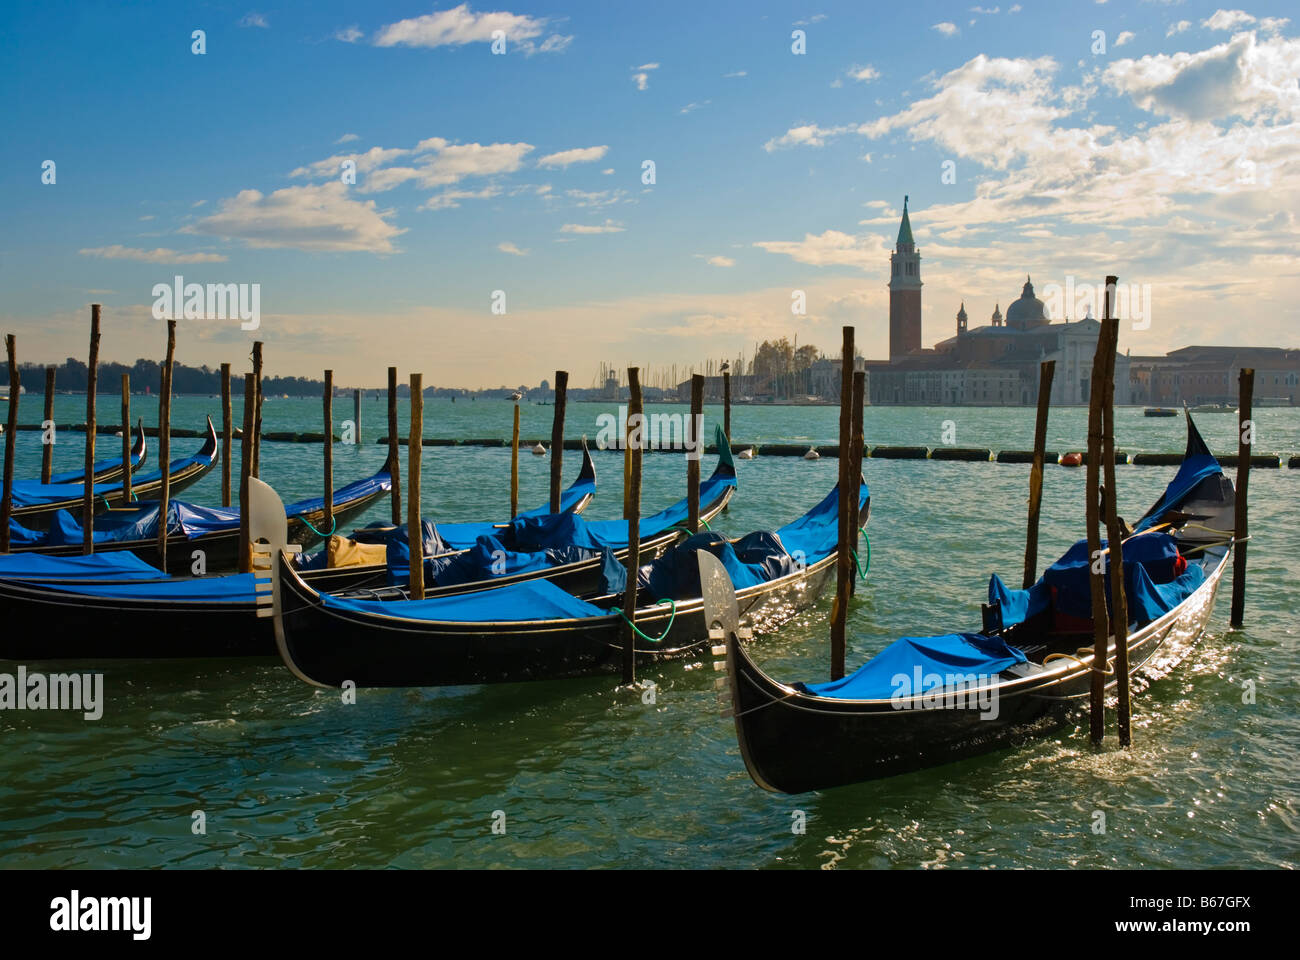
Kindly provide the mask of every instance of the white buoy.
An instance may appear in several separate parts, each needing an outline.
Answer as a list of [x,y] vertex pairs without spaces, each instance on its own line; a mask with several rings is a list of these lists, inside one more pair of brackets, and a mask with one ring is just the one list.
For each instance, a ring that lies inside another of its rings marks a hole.
[[805,453],[803,458],[806,460],[816,460],[820,459],[820,455],[815,448],[810,446],[809,450]]
[[735,458],[741,460],[753,460],[755,455],[754,450],[752,447],[746,448],[735,454]]
[[546,448],[543,444],[539,442],[532,449],[532,453],[536,455],[545,455],[547,452]]

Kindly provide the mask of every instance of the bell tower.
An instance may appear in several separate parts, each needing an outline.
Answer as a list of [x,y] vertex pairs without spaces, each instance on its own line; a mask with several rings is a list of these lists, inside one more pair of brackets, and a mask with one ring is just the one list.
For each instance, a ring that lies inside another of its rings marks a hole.
[[895,360],[921,349],[921,302],[920,255],[916,251],[907,207],[909,198],[905,196],[904,209],[897,239],[895,252],[891,255],[890,302],[890,359]]

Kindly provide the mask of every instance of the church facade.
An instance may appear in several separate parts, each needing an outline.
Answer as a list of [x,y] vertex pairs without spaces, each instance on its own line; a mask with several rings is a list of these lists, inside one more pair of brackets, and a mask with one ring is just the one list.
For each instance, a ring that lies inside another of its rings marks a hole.
[[[914,244],[906,198],[895,251],[891,257],[890,296],[890,359],[868,362],[870,403],[884,405],[1034,405],[1038,401],[1039,363],[1049,360],[1057,361],[1051,396],[1052,405],[1088,403],[1092,368],[1101,323],[1090,317],[1053,323],[1042,301],[1036,297],[1031,279],[1027,277],[1019,298],[1010,303],[1004,317],[998,303],[987,325],[970,328],[964,301],[957,310],[955,335],[928,349],[921,348],[921,296],[920,255]],[[1129,358],[1117,353],[1115,365],[1115,403],[1131,403]]]

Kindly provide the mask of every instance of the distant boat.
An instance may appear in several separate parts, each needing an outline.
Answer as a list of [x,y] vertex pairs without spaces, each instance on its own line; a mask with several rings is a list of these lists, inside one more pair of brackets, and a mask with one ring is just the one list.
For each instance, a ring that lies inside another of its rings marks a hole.
[[1158,407],[1146,407],[1144,410],[1144,416],[1149,417],[1175,417],[1178,413],[1177,409]]
[[1229,404],[1222,403],[1199,404],[1191,408],[1191,412],[1204,413],[1234,413],[1236,408]]

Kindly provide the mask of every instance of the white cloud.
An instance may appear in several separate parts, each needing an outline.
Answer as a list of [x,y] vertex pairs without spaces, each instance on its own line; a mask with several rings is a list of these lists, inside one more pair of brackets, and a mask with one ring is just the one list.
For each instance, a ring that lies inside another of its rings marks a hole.
[[743,70],[733,72],[724,74],[722,78],[744,78],[748,76],[747,71]]
[[403,20],[382,27],[375,36],[373,43],[381,47],[404,46],[427,48],[463,45],[478,42],[491,42],[493,33],[499,30],[505,33],[507,41],[519,42],[540,36],[544,31],[546,20],[507,12],[473,13],[466,2],[454,8]]
[[516,256],[527,256],[530,252],[526,249],[521,249],[515,244],[509,241],[505,241],[498,244],[497,249],[502,252]]
[[806,146],[819,147],[824,146],[827,140],[856,129],[856,125],[847,125],[828,128],[819,127],[815,124],[806,124],[791,128],[780,137],[769,140],[764,146],[765,151],[771,152],[780,148],[794,146]]
[[358,140],[359,139],[359,135],[352,133],[346,133],[333,143],[337,145]]
[[363,153],[339,154],[292,170],[290,176],[296,178],[332,178],[341,176],[343,162],[349,160],[355,162],[357,173],[364,173],[374,170],[410,153],[407,149],[374,147]]
[[616,221],[608,219],[601,225],[565,224],[560,228],[560,233],[588,235],[623,232],[626,228]]
[[856,236],[833,230],[826,230],[821,235],[807,234],[799,241],[759,241],[752,245],[768,252],[786,255],[798,262],[815,266],[851,266],[866,270],[879,270],[882,263],[888,263],[889,248],[885,238],[871,235]]
[[468,176],[487,176],[514,172],[519,169],[525,156],[535,148],[530,144],[519,142],[482,145],[478,143],[448,145],[433,147],[434,157],[420,169],[419,183],[423,186],[438,186],[454,183]]
[[346,43],[355,43],[362,39],[365,34],[355,25],[339,29],[333,34],[334,38]]
[[392,240],[405,231],[388,222],[394,211],[378,211],[374,201],[363,202],[350,199],[344,184],[334,181],[323,184],[288,187],[265,195],[256,190],[245,190],[220,202],[216,212],[185,228],[182,232],[211,235],[241,240],[252,248],[290,248],[308,251],[363,251],[375,253],[395,253]]
[[1186,31],[1192,26],[1191,22],[1187,20],[1180,20],[1175,23],[1170,25],[1166,33],[1166,38],[1171,37]]
[[679,112],[682,114],[687,114],[702,107],[710,104],[712,100],[706,100],[701,102],[693,102],[682,108]]
[[1122,31],[1117,37],[1114,44],[1116,48],[1123,46],[1130,42],[1135,38],[1135,34],[1130,31]]
[[970,12],[983,15],[994,15],[1000,13],[1000,7],[986,8],[979,6],[970,7]]
[[458,208],[460,205],[459,201],[466,199],[488,199],[500,195],[500,190],[492,185],[477,191],[453,190],[446,190],[430,198],[420,209],[425,210],[437,210]]
[[855,66],[848,71],[848,76],[853,79],[863,82],[869,82],[880,77],[879,70],[870,65],[860,67]]
[[702,254],[695,254],[695,258],[704,259],[710,265],[718,267],[728,268],[734,266],[736,262],[733,258],[721,255],[716,255],[710,256]]
[[649,71],[657,70],[661,65],[657,62],[646,63],[634,68],[632,79],[639,91],[645,91],[648,87]]
[[80,255],[106,259],[126,260],[162,264],[189,264],[226,262],[228,258],[224,255],[209,253],[183,253],[167,248],[156,248],[152,250],[126,247],[121,245],[113,245],[104,247],[79,249]]
[[611,175],[615,172],[614,168],[608,168],[601,171],[602,175]]
[[251,12],[244,15],[238,22],[238,26],[245,28],[256,27],[265,29],[269,28],[269,24],[266,18],[262,13]]
[[951,22],[941,22],[932,25],[931,29],[935,30],[945,36],[950,37],[956,35],[959,31],[955,24]]
[[540,158],[537,162],[538,167],[555,167],[564,168],[576,163],[584,163],[595,162],[603,158],[609,150],[608,145],[602,145],[583,148],[577,148],[549,154]]
[[623,201],[628,193],[622,189],[614,189],[598,191],[585,191],[577,189],[570,189],[565,192],[566,196],[573,200],[576,206],[580,207],[597,208],[611,205]]
[[1275,38],[1258,42],[1253,32],[1237,34],[1229,41],[1196,53],[1147,56],[1137,60],[1120,60],[1109,66],[1103,75],[1104,82],[1119,92],[1128,94],[1139,107],[1150,112],[1195,120],[1221,119],[1237,114],[1248,120],[1264,116],[1295,117],[1300,110],[1300,91],[1297,87],[1294,66],[1300,56],[1300,41]]
[[1202,21],[1201,26],[1216,31],[1227,31],[1232,30],[1239,26],[1244,26],[1257,22],[1255,17],[1241,10],[1230,10],[1218,9],[1212,16]]

